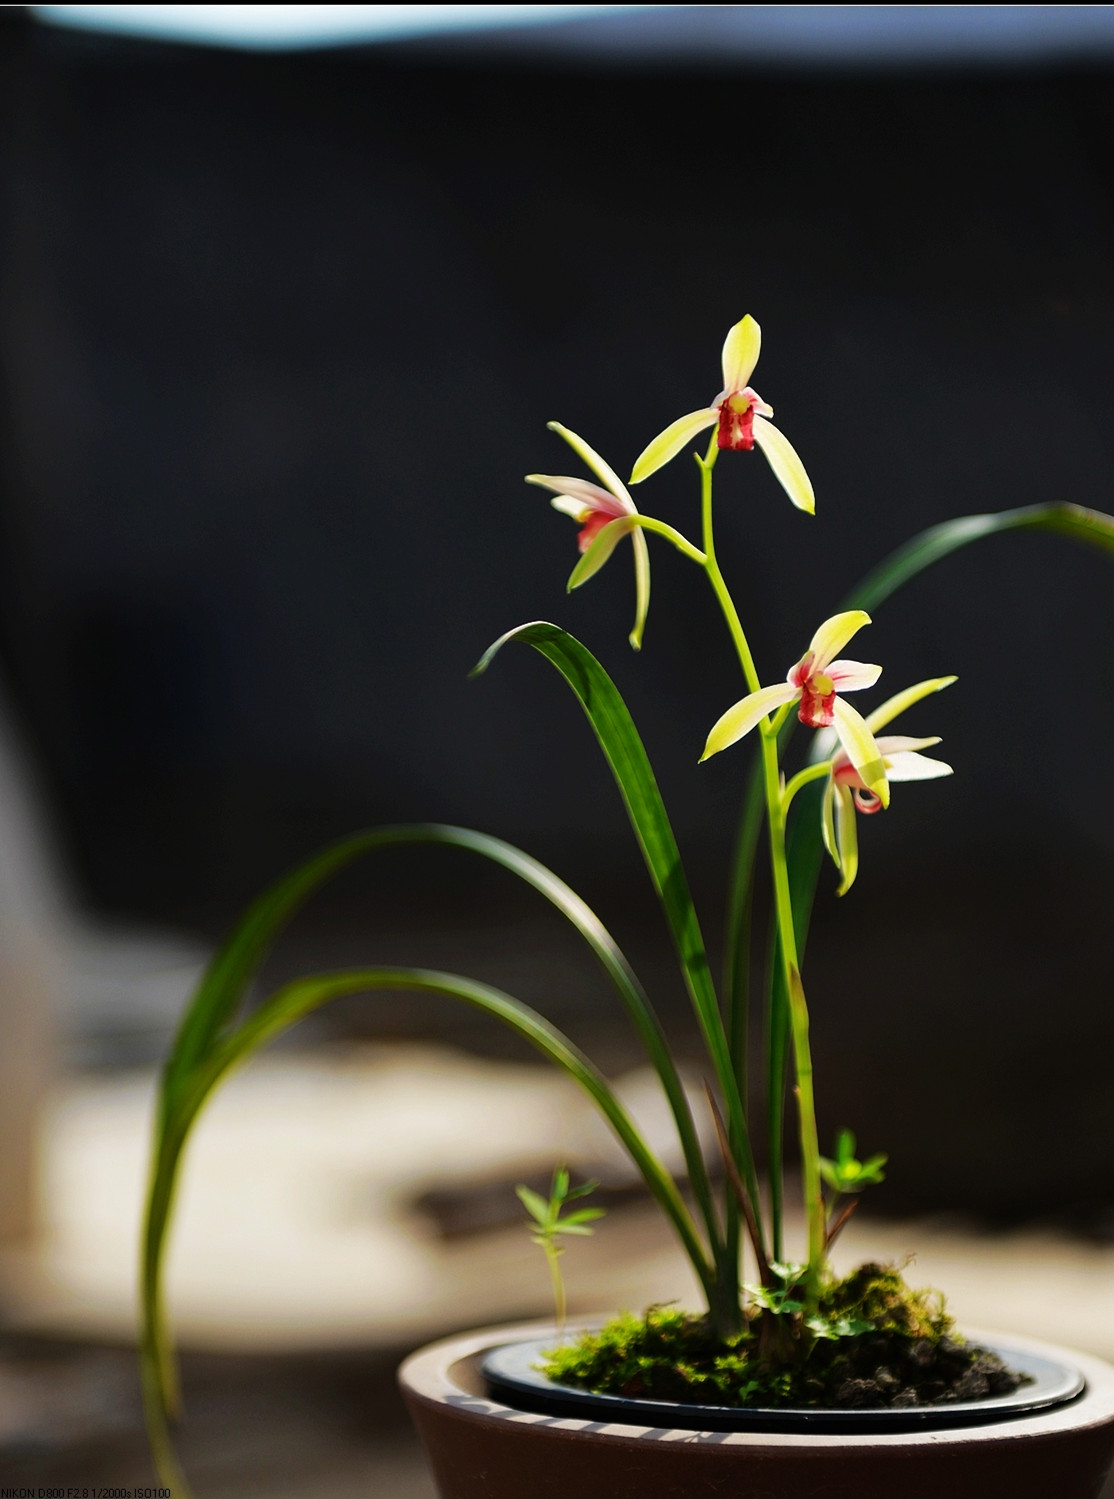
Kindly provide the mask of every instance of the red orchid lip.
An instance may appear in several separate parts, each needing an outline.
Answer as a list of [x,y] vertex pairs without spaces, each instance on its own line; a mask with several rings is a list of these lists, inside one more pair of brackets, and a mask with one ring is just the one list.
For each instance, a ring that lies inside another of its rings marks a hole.
[[741,411],[734,408],[739,398],[736,394],[719,403],[718,413],[717,447],[722,450],[749,451],[754,448],[754,406],[750,401],[746,401]]

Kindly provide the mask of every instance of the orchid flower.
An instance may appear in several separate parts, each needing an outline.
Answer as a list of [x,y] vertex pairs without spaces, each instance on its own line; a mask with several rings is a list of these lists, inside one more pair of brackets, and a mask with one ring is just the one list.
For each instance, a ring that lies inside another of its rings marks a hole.
[[799,456],[782,433],[770,421],[774,411],[748,384],[760,354],[761,334],[759,325],[749,313],[729,330],[722,351],[723,388],[710,406],[675,420],[646,447],[634,465],[630,483],[639,484],[676,455],[696,434],[718,423],[717,444],[720,449],[751,450],[756,443],[764,453],[774,473],[795,506],[811,514],[816,509],[813,488]]
[[578,435],[556,422],[550,422],[547,427],[562,436],[605,487],[580,478],[539,474],[526,475],[526,482],[554,491],[551,506],[579,522],[578,547],[583,556],[567,582],[570,590],[580,586],[601,568],[624,535],[631,534],[634,553],[636,592],[635,622],[629,638],[633,649],[640,649],[649,600],[650,584],[648,547],[637,517],[638,511],[626,488],[611,467]]
[[[824,843],[842,877],[836,894],[844,895],[856,879],[858,864],[856,814],[870,815],[881,809],[882,802],[866,783],[841,748],[832,759],[822,801],[821,822]],[[901,782],[939,778],[953,773],[950,765],[919,753],[941,742],[938,736],[919,738],[896,735],[877,738],[876,744],[884,762],[887,780]],[[873,734],[922,698],[945,688],[956,680],[953,675],[921,682],[888,700],[866,718],[866,726]]]
[[833,659],[858,630],[871,621],[863,610],[850,610],[829,618],[815,632],[807,652],[790,670],[784,683],[762,688],[739,701],[716,722],[709,735],[702,759],[724,750],[759,724],[773,709],[795,702],[799,703],[798,717],[802,723],[815,728],[834,728],[851,765],[867,790],[875,795],[884,806],[889,796],[884,760],[867,721],[838,694],[873,686],[881,672],[881,667],[848,660]]

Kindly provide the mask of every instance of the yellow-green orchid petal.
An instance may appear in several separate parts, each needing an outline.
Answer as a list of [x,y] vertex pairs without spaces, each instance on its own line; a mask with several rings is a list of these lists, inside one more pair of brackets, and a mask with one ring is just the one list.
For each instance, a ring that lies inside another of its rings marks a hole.
[[753,419],[752,435],[755,443],[761,448],[775,476],[797,508],[809,514],[815,514],[815,499],[813,487],[801,460],[787,438],[765,418],[756,414]]
[[874,734],[920,700],[949,686],[957,680],[957,676],[951,675],[926,680],[912,686],[895,695],[887,700],[866,717],[866,724]]
[[[634,517],[622,516],[607,523],[598,533],[578,562],[568,580],[567,589],[571,591],[579,587],[604,566],[622,537],[637,529],[637,522]],[[646,545],[643,538],[643,550]]]
[[941,742],[940,736],[932,736],[916,738],[908,736],[892,735],[877,738],[876,743],[881,754],[887,759],[893,755],[905,752],[916,752],[935,745]]
[[892,753],[886,753],[885,758],[888,779],[903,782],[933,779],[953,774],[953,768],[946,763],[913,751],[902,750]]
[[550,505],[581,523],[579,540],[582,554],[566,585],[570,591],[582,585],[604,565],[623,536],[633,532],[636,592],[635,622],[629,638],[633,648],[640,649],[649,601],[650,584],[648,547],[639,526],[638,512],[622,481],[601,456],[580,436],[556,422],[549,422],[549,429],[558,433],[593,471],[606,488],[578,478],[540,474],[526,475],[527,482],[556,491]]
[[791,683],[782,683],[759,689],[738,702],[725,712],[712,728],[701,757],[702,761],[730,746],[751,730],[773,709],[796,698],[800,694]]
[[696,434],[717,423],[718,415],[716,409],[708,408],[682,417],[673,422],[648,444],[636,461],[631,476],[631,484],[637,484],[642,482],[675,456]]
[[587,508],[583,501],[566,494],[560,494],[552,497],[550,501],[552,508],[571,517],[575,520],[580,521],[584,515]]
[[876,684],[882,670],[880,665],[841,659],[829,663],[824,669],[824,673],[831,681],[836,691],[842,693],[869,688]]
[[722,351],[722,368],[725,394],[741,391],[749,384],[750,377],[758,361],[761,345],[761,332],[759,324],[748,314],[728,331]]
[[[580,559],[569,578],[567,585],[569,592],[579,587],[604,566],[622,537],[631,532],[634,552],[636,599],[635,622],[628,639],[633,649],[640,650],[650,597],[650,571],[648,547],[636,516],[622,516],[608,523],[597,535]],[[557,506],[558,497],[551,502]]]
[[838,806],[838,837],[842,878],[836,894],[841,896],[847,893],[856,878],[858,865],[858,855],[856,813],[852,795],[845,786],[834,787]]
[[636,611],[634,625],[629,637],[629,642],[633,649],[640,651],[650,595],[650,577],[649,554],[646,538],[642,528],[637,527],[631,540],[634,551],[636,593]]
[[555,493],[580,501],[581,508],[602,512],[614,516],[635,513],[635,508],[627,493],[617,495],[588,480],[566,475],[529,474],[525,476],[525,482],[547,489]]
[[548,429],[559,434],[592,470],[611,493],[634,509],[633,503],[624,485],[615,472],[597,452],[581,437],[557,422],[548,422]]
[[824,845],[836,866],[837,870],[841,868],[841,863],[834,820],[834,802],[836,790],[834,782],[829,776],[824,788],[821,807],[821,828]]
[[869,790],[879,797],[884,807],[889,804],[889,792],[884,761],[873,736],[864,719],[844,699],[837,696],[832,704],[836,730],[847,756]]
[[809,649],[810,660],[808,669],[812,672],[822,672],[827,667],[859,629],[871,623],[870,616],[863,610],[848,610],[831,617],[822,623],[812,638]]

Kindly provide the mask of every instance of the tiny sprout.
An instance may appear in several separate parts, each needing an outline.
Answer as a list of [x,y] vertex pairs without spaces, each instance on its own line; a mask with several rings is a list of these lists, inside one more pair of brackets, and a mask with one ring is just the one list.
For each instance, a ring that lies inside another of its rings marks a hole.
[[793,1316],[804,1310],[805,1304],[802,1298],[801,1283],[807,1269],[805,1265],[771,1261],[768,1268],[772,1272],[771,1283],[767,1286],[747,1284],[746,1288],[758,1306],[775,1316]]
[[850,1130],[843,1129],[837,1137],[834,1158],[819,1157],[819,1169],[822,1178],[832,1190],[834,1195],[829,1211],[834,1207],[835,1200],[845,1193],[853,1197],[837,1215],[829,1220],[826,1235],[826,1248],[830,1247],[851,1216],[858,1204],[858,1196],[867,1186],[880,1183],[885,1179],[882,1169],[889,1157],[884,1153],[875,1154],[862,1163],[855,1157],[856,1137]]
[[856,1138],[850,1130],[844,1129],[838,1134],[835,1150],[835,1159],[820,1157],[820,1169],[823,1179],[838,1194],[861,1192],[865,1187],[882,1182],[884,1178],[882,1168],[888,1159],[886,1153],[879,1153],[862,1162],[855,1158]]
[[598,1181],[594,1179],[570,1189],[568,1169],[562,1165],[554,1169],[548,1201],[523,1183],[516,1186],[516,1193],[533,1221],[531,1225],[531,1238],[544,1252],[550,1273],[555,1303],[555,1315],[558,1337],[563,1339],[566,1319],[566,1294],[558,1259],[565,1249],[557,1241],[562,1235],[589,1236],[595,1231],[587,1224],[605,1215],[602,1208],[580,1208],[562,1217],[562,1209],[573,1200],[587,1196],[599,1186]]

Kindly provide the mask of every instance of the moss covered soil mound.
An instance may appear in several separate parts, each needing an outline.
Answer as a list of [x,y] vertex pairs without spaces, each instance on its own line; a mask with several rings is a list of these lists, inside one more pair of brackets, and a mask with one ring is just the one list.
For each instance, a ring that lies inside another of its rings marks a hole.
[[553,1381],[602,1393],[690,1404],[742,1407],[829,1409],[903,1407],[967,1401],[1010,1393],[1027,1380],[1009,1370],[995,1353],[966,1343],[958,1334],[938,1292],[910,1289],[896,1268],[869,1264],[824,1289],[818,1315],[806,1321],[798,1310],[780,1313],[771,1339],[771,1313],[752,1312],[742,1333],[726,1344],[715,1337],[707,1319],[669,1307],[652,1307],[642,1317],[627,1313],[547,1354],[542,1369]]

